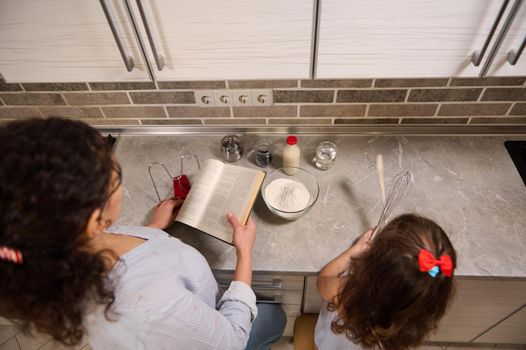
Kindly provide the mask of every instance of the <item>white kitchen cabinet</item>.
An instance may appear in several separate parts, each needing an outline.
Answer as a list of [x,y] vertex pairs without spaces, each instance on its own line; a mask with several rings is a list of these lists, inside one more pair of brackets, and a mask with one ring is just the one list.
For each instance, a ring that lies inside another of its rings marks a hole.
[[319,313],[324,302],[323,299],[319,293],[316,284],[317,276],[307,276],[305,286],[305,294],[303,308],[303,313]]
[[[320,0],[317,19],[314,0],[233,0],[226,3],[209,0],[104,0],[111,14],[110,20],[106,16],[99,0],[1,0],[0,7],[0,73],[7,82],[143,81],[151,80],[150,71],[160,80],[309,79],[315,67],[315,78],[478,76],[516,0],[510,0],[503,14],[480,65],[476,68],[471,61],[473,53],[482,49],[505,0],[394,0],[390,1]],[[513,67],[506,60],[508,53],[519,48],[526,35],[526,5],[523,4],[488,71],[487,76],[526,75],[526,52]],[[122,52],[135,66],[128,71],[117,42],[121,42]],[[317,22],[317,47],[313,42]],[[149,69],[144,56],[148,55]]]
[[[481,50],[504,1],[492,0],[445,0],[441,1],[425,0],[393,0],[389,1],[377,0],[321,0],[316,78],[392,77],[424,77],[477,76],[482,65],[475,67],[471,62],[473,52]],[[511,3],[504,12],[496,33],[499,31],[511,8]],[[489,47],[493,45],[497,36],[495,33]]]
[[147,68],[142,56],[140,46],[122,0],[105,0],[109,10],[124,51],[134,63],[134,68],[129,72],[126,67],[111,29],[100,2],[92,0],[1,0],[0,5],[0,73],[7,82],[65,82],[88,81],[145,81],[150,80]]
[[[301,314],[301,307],[303,295],[304,280],[304,276],[295,274],[283,274],[254,272],[253,277],[252,288],[257,296],[258,302],[277,303],[281,304],[287,316],[287,322],[283,336],[292,336],[295,318]],[[214,275],[221,287],[226,290],[229,286],[235,272],[229,271],[214,270]]]
[[509,52],[517,52],[526,38],[526,4],[522,3],[511,25],[509,30],[506,34],[498,51],[490,67],[487,76],[509,76],[526,75],[526,52],[523,52],[514,65],[510,64],[507,59]]
[[[130,4],[136,17],[143,20],[139,26],[141,34],[158,80],[288,79],[310,78],[311,66],[314,14],[314,0],[234,0],[226,2],[207,0],[141,0],[145,16],[141,16],[137,2],[133,0]],[[156,57],[162,57],[165,66],[157,64]],[[147,31],[148,27],[151,35],[149,40]],[[156,52],[152,51],[152,44]]]

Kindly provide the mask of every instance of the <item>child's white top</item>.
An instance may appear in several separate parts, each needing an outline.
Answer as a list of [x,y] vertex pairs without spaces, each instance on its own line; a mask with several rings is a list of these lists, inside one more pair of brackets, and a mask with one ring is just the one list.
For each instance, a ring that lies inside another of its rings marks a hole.
[[242,282],[233,282],[223,295],[205,258],[194,248],[160,230],[146,227],[113,226],[110,232],[145,238],[145,242],[123,255],[110,274],[110,279],[117,281],[113,308],[116,312],[114,322],[106,320],[103,307],[99,306],[86,316],[85,323],[92,349],[158,349],[244,349],[251,329],[251,324],[257,313],[255,294],[248,285]]
[[327,303],[325,300],[322,306],[315,329],[315,341],[316,345],[319,350],[362,350],[360,346],[355,344],[346,338],[344,334],[336,334],[331,331],[331,322],[336,318],[337,314],[336,312],[331,312],[327,310]]

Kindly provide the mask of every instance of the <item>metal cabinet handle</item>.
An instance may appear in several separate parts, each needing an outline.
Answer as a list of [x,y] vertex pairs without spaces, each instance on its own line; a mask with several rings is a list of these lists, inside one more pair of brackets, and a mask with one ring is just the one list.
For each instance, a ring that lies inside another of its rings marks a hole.
[[[272,283],[255,282],[251,284],[252,289],[267,290],[277,290],[282,289],[282,283],[281,279],[273,279]],[[224,288],[228,288],[230,284],[230,282],[225,281],[221,281],[220,280],[219,285]]]
[[144,9],[141,0],[137,0],[137,5],[148,37],[150,44],[156,63],[157,67],[159,71],[162,71],[164,67],[164,61],[163,56],[158,53],[150,28]]
[[281,296],[277,295],[276,295],[269,299],[257,299],[256,301],[257,303],[266,304],[282,304]]
[[489,70],[503,42],[505,37],[511,26],[522,4],[523,0],[515,0],[514,4],[513,4],[508,16],[505,21],[499,34],[489,54],[487,59],[484,64],[479,74],[479,77],[484,77]]
[[481,50],[473,52],[471,62],[477,67],[479,66],[488,48],[492,38],[498,26],[507,7],[510,0],[504,0],[504,1],[498,14],[489,33],[483,46]]
[[518,51],[513,51],[515,50],[510,51],[507,56],[507,61],[513,66],[517,63],[526,45],[526,35],[524,39],[522,42],[522,43],[519,48]]
[[258,282],[252,283],[252,288],[255,289],[259,289],[272,290],[281,289],[282,287],[282,283],[281,279],[273,279],[272,283],[271,284]]
[[125,65],[128,72],[132,71],[134,67],[133,57],[126,54],[121,40],[119,36],[117,31],[109,9],[107,5],[105,0],[100,0],[101,5],[108,22],[113,35]]

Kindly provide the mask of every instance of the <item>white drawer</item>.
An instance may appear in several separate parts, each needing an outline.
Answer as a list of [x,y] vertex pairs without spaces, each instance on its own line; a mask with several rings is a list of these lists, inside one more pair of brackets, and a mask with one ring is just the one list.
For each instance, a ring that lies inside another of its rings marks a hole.
[[[304,276],[298,275],[290,275],[267,273],[260,273],[254,272],[253,277],[252,288],[256,294],[258,302],[278,303],[282,305],[287,317],[295,317],[301,314],[301,309],[303,294]],[[224,289],[228,288],[234,274],[234,271],[225,271],[213,271],[218,282]]]
[[319,293],[316,286],[316,282],[317,276],[307,276],[306,279],[306,285],[304,305],[304,313],[319,313],[321,309],[323,303],[323,299]]
[[292,337],[293,335],[293,329],[296,317],[297,316],[287,316],[287,321],[286,326],[284,331],[283,336],[288,337]]
[[302,291],[294,291],[274,290],[270,291],[266,290],[258,291],[259,290],[254,290],[255,293],[259,302],[269,302],[278,303],[282,304],[286,311],[288,316],[289,314],[287,310],[291,311],[291,315],[298,315],[301,309],[302,295]]
[[[263,273],[253,272],[252,287],[255,290],[272,289],[272,290],[276,289],[295,290],[302,291],[304,283],[304,276],[298,275],[290,275],[267,273]],[[219,284],[223,286],[228,286],[234,275],[234,271],[214,270],[214,275]]]

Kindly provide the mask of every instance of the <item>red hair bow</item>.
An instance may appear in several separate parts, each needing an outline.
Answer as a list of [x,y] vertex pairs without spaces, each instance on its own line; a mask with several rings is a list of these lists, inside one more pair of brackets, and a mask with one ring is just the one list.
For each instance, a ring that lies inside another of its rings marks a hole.
[[453,263],[449,255],[443,255],[437,260],[433,255],[433,254],[425,249],[421,249],[418,256],[418,260],[420,271],[424,272],[428,272],[434,278],[438,272],[435,267],[437,267],[445,276],[450,277],[452,276],[454,267],[453,268]]

